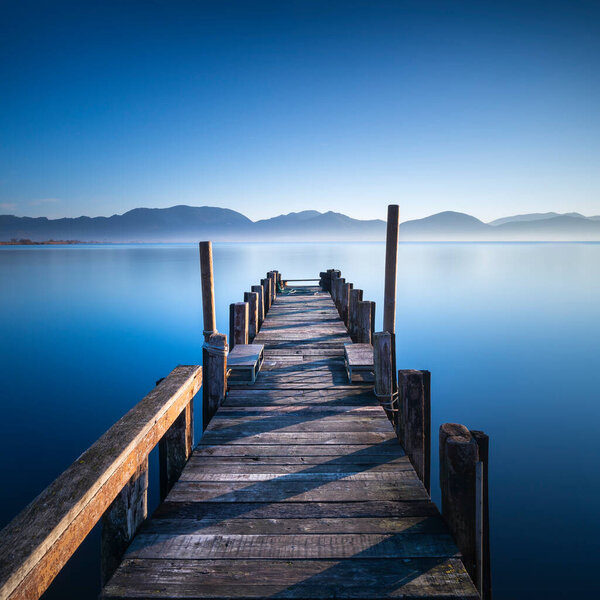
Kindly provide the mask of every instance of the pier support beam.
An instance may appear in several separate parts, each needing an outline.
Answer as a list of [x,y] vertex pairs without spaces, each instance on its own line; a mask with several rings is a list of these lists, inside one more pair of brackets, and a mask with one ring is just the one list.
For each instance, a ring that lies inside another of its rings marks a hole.
[[122,489],[101,518],[101,586],[105,585],[117,569],[127,548],[132,540],[137,530],[147,516],[148,461],[147,457],[142,461],[129,481]]
[[359,289],[352,289],[350,292],[349,306],[348,329],[352,340],[356,342],[358,327],[358,303],[363,300],[363,290]]
[[264,311],[265,317],[268,312],[272,303],[272,290],[271,292],[272,283],[271,279],[268,277],[261,280],[261,284],[263,288],[264,292]]
[[392,337],[389,332],[376,332],[373,337],[373,356],[375,379],[375,394],[379,402],[385,410],[386,414],[392,422],[394,418],[394,410],[395,406],[393,392],[393,375],[391,359],[391,341]]
[[205,372],[206,374],[204,386],[208,391],[208,401],[207,405],[203,406],[202,423],[203,430],[205,431],[210,421],[224,400],[227,389],[227,379],[226,375],[227,367],[227,355],[228,351],[227,338],[226,334],[215,333],[210,336],[208,344],[205,346],[210,355],[209,366]]
[[353,287],[353,283],[344,283],[341,289],[340,308],[340,315],[342,320],[346,326],[348,326],[349,312],[349,307],[350,293]]
[[373,344],[374,323],[375,307],[375,302],[369,301],[359,301],[358,306],[357,341],[357,343]]
[[230,349],[232,349],[238,344],[248,344],[248,323],[249,319],[247,302],[238,302],[230,305]]
[[477,576],[476,543],[476,466],[479,459],[478,443],[465,426],[454,423],[446,423],[440,426],[439,437],[440,467],[440,484],[442,496],[442,513],[462,555],[465,567],[472,579],[476,582]]
[[179,477],[193,450],[194,437],[193,418],[193,400],[190,401],[164,435],[159,442],[159,470],[160,500],[164,500],[172,487]]
[[244,300],[248,305],[248,312],[249,316],[248,325],[248,339],[250,343],[258,333],[258,294],[255,292],[244,292]]
[[430,494],[431,432],[430,375],[430,371],[410,370],[399,370],[398,375],[398,418],[396,422],[396,432],[415,470],[428,492]]
[[251,291],[258,294],[257,308],[258,312],[257,331],[258,332],[264,320],[265,315],[264,294],[264,289],[262,285],[251,285]]

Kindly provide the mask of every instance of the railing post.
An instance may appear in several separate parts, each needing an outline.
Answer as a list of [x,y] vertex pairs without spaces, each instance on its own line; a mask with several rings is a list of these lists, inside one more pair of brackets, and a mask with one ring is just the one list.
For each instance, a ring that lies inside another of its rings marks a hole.
[[264,290],[264,303],[265,317],[270,308],[272,301],[272,294],[271,289],[272,283],[271,279],[268,277],[260,280]]
[[341,316],[342,320],[346,326],[348,326],[349,312],[349,307],[350,293],[353,287],[353,283],[345,283],[342,287],[341,294]]
[[208,390],[208,403],[203,407],[202,422],[203,430],[205,430],[218,408],[224,400],[227,388],[227,379],[226,375],[227,365],[227,354],[228,350],[227,341],[227,337],[225,334],[215,333],[210,336],[207,350],[210,355],[209,367],[206,371],[206,376],[204,385]]
[[230,305],[230,334],[229,338],[230,342],[230,349],[232,349],[238,344],[248,344],[248,302],[238,302]]
[[159,442],[159,464],[160,486],[160,500],[164,500],[172,487],[179,477],[193,450],[193,398],[166,432]]
[[248,324],[248,339],[250,343],[258,332],[258,294],[255,292],[244,292],[244,300],[248,305],[248,313],[249,317]]
[[393,420],[393,411],[394,407],[393,396],[393,384],[392,386],[393,375],[391,357],[391,341],[392,337],[389,332],[376,332],[373,337],[373,356],[375,379],[375,393],[378,400],[384,409],[389,419]]
[[356,333],[357,343],[373,344],[372,340],[374,325],[375,302],[367,301],[358,301],[358,313],[357,334]]
[[262,285],[251,285],[251,291],[258,294],[257,308],[258,310],[257,333],[259,332],[261,327],[264,320],[265,313],[264,294],[264,289]]
[[271,306],[272,304],[276,298],[277,294],[277,275],[275,271],[269,271],[267,274],[267,278],[270,279],[271,283]]
[[139,465],[127,484],[122,489],[101,518],[101,585],[104,586],[112,576],[120,564],[124,554],[139,527],[147,516],[148,461],[147,455]]
[[479,459],[478,444],[467,428],[462,425],[453,423],[446,423],[441,425],[439,434],[440,468],[440,484],[442,496],[442,513],[462,555],[465,567],[472,579],[476,581],[476,465]]
[[396,422],[397,435],[401,442],[415,470],[428,492],[430,492],[431,434],[430,391],[430,371],[400,370],[398,374],[398,418]]
[[336,290],[335,301],[336,307],[338,311],[339,316],[342,317],[342,300],[343,288],[346,282],[345,278],[340,277],[336,281]]
[[350,335],[353,341],[356,341],[358,328],[358,302],[361,302],[363,298],[363,290],[359,289],[353,289],[350,291],[349,308],[349,319],[348,327]]

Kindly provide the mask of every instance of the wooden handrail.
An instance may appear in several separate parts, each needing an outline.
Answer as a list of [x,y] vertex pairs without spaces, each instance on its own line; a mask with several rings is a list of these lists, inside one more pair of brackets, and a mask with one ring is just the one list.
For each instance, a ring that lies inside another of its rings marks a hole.
[[147,456],[189,406],[202,384],[202,368],[198,366],[178,366],[143,399],[104,434],[0,532],[0,600],[9,600],[39,598],[87,535],[115,500],[121,491],[147,462]]

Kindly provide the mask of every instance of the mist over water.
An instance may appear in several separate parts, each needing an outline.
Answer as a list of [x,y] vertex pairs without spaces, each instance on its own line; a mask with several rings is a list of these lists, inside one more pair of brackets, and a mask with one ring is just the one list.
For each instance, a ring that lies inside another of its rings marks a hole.
[[[490,434],[490,484],[493,588],[495,599],[567,598],[595,589],[595,544],[600,532],[596,506],[600,485],[597,463],[600,447],[600,244],[545,244],[411,243],[399,246],[397,325],[397,367],[428,369],[432,372],[432,493],[439,505],[437,431],[441,422],[456,421]],[[0,341],[3,417],[0,421],[0,464],[2,481],[0,525],[4,525],[176,365],[201,362],[202,320],[198,251],[196,245],[124,245],[120,246],[0,247]],[[271,269],[278,269],[285,278],[312,278],[332,266],[377,304],[377,329],[381,329],[384,255],[383,243],[278,243],[214,244],[215,291],[218,329],[228,334],[228,304],[237,301]],[[95,530],[49,591],[47,598],[96,598],[99,585],[98,534]],[[150,509],[156,506],[158,477],[155,456],[151,463]],[[196,417],[200,423],[200,402],[196,402]]]

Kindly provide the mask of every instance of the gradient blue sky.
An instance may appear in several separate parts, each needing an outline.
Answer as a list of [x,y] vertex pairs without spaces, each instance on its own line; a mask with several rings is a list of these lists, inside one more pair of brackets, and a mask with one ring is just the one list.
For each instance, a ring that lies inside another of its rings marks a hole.
[[400,203],[403,220],[446,210],[462,210],[485,220],[520,212],[545,211],[600,213],[600,2],[353,2],[297,1],[263,2],[80,2],[3,2],[0,33],[0,213],[36,216],[111,215],[139,206],[164,207],[180,203],[231,207],[254,219],[305,209],[335,210],[360,218],[384,218],[387,203]]

